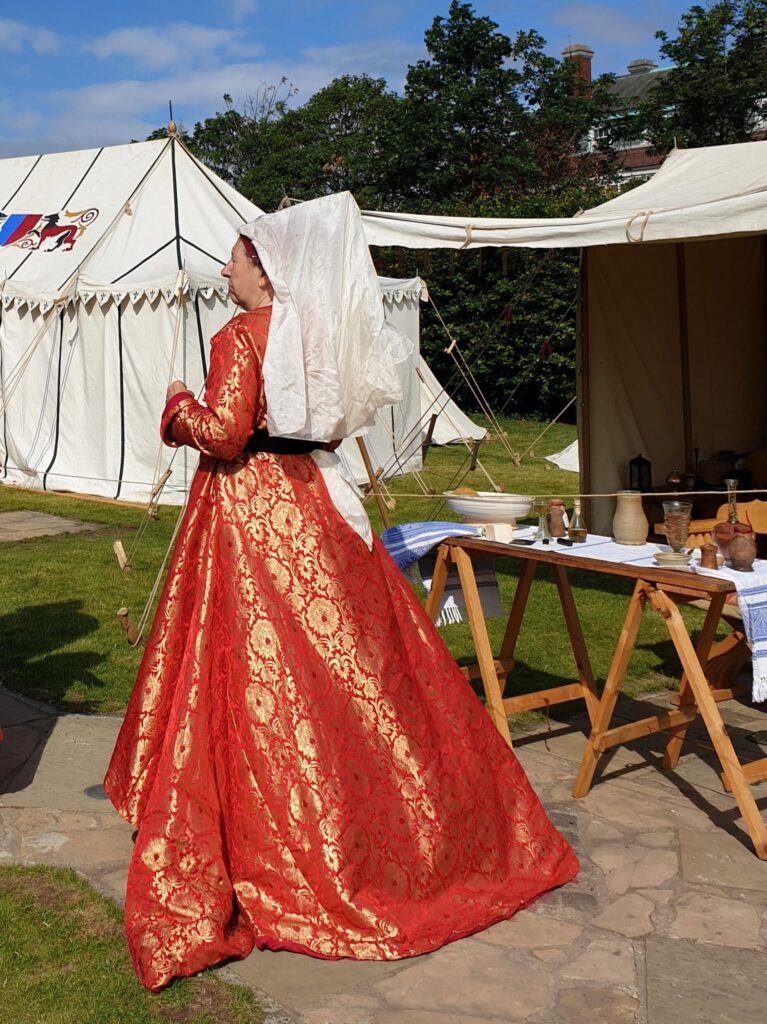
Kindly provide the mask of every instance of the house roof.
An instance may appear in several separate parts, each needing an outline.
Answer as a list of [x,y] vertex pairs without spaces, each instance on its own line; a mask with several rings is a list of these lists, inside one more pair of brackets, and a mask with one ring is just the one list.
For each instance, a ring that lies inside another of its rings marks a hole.
[[624,107],[630,108],[647,99],[651,93],[662,79],[666,77],[672,69],[671,67],[660,68],[656,67],[643,71],[621,75],[616,77],[611,89]]

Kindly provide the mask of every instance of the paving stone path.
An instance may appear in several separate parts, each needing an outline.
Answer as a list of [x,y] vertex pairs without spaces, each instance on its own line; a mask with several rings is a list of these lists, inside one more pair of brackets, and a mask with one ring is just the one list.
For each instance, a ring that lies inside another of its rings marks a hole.
[[98,525],[74,519],[27,510],[0,513],[0,541],[13,542],[48,536],[54,536],[61,533],[72,533],[85,532],[101,529]]
[[[573,843],[583,866],[577,882],[547,895],[511,920],[424,957],[393,963],[325,962],[289,953],[260,952],[220,969],[223,977],[254,987],[268,1011],[268,1024],[629,1024],[677,1024],[682,1021],[728,1024],[762,1024],[767,1018],[767,866],[753,855],[732,799],[723,791],[705,733],[695,725],[676,773],[664,773],[657,767],[663,740],[658,735],[607,756],[596,784],[585,800],[573,801],[569,791],[583,749],[585,722],[577,718],[515,735],[515,749],[555,823]],[[0,689],[0,721],[6,733],[0,748],[0,863],[47,864],[73,867],[103,893],[119,901],[123,897],[132,833],[106,802],[100,783],[119,725],[119,718],[59,715]],[[759,741],[767,739],[767,714],[745,703],[729,702],[723,712],[739,754],[760,757]],[[626,719],[646,714],[646,701],[626,701],[619,707]],[[767,808],[767,783],[754,788],[761,809]]]

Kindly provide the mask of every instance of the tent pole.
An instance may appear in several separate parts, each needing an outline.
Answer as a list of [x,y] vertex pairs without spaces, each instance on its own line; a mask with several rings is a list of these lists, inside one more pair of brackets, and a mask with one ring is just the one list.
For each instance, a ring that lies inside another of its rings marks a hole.
[[[577,311],[576,336],[576,355],[577,377],[576,381],[577,401],[577,417],[579,448],[579,489],[582,494],[592,492],[591,466],[590,396],[589,391],[589,313],[588,248],[582,248],[580,254],[579,299]],[[584,499],[584,510],[587,522],[591,521],[591,499]]]
[[181,270],[183,266],[180,245],[181,238],[180,233],[179,203],[178,198],[178,188],[176,172],[175,145],[175,137],[171,137],[170,142],[171,154],[172,185],[175,228],[175,244],[178,269]]
[[676,246],[677,278],[678,286],[678,314],[682,387],[682,406],[684,437],[685,472],[691,472],[693,468],[693,441],[689,341],[689,332],[686,281],[685,243],[679,242]]
[[373,469],[364,439],[359,435],[356,439],[359,449],[368,477],[371,489],[374,495],[384,528],[388,529],[391,525],[391,523],[386,505],[381,492],[376,474]]

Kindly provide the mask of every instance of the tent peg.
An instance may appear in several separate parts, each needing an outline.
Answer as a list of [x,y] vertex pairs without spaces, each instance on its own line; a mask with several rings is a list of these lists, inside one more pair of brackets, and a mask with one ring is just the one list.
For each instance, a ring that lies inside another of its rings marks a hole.
[[114,542],[113,547],[120,569],[124,572],[129,571],[132,567],[130,563],[121,540],[118,539]]
[[128,642],[132,646],[138,646],[140,640],[140,636],[136,625],[131,618],[127,607],[122,606],[117,612],[117,616],[120,627],[126,632]]
[[477,467],[479,449],[482,438],[474,438],[471,443],[471,457],[469,471],[475,471]]
[[425,464],[427,453],[431,445],[434,431],[439,413],[433,413],[430,418],[426,433],[422,445],[422,462]]

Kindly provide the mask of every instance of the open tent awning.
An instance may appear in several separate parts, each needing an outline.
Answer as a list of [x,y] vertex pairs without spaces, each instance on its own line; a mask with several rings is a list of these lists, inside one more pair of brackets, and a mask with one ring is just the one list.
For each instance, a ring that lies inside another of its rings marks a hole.
[[501,219],[437,216],[363,211],[367,241],[372,245],[418,248],[476,248],[490,246],[514,246],[539,248],[582,247],[742,234],[767,231],[767,141],[735,145],[673,151],[650,181],[605,203],[571,218],[531,219]]
[[[651,180],[573,218],[540,220],[490,220],[367,212],[364,216],[370,245],[396,245],[414,248],[505,246],[582,248],[578,318],[578,417],[582,492],[609,495],[628,485],[628,461],[640,452],[653,463],[653,482],[661,484],[672,470],[694,471],[699,452],[701,463],[716,458],[717,451],[767,453],[767,245],[767,141],[673,151]],[[590,511],[592,528],[609,534],[614,503],[607,498],[596,498]],[[752,478],[757,487],[767,487],[767,479]]]

